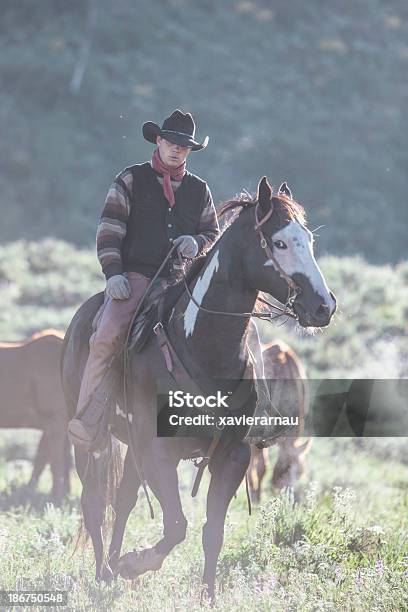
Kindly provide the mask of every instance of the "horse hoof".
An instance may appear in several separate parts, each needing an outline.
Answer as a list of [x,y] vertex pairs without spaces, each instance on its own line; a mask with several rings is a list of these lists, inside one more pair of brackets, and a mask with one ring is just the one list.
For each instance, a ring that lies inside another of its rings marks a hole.
[[122,578],[132,580],[138,576],[148,571],[156,571],[160,569],[164,560],[165,556],[156,552],[154,548],[150,548],[137,552],[135,551],[127,553],[120,558],[118,562],[118,571]]
[[106,583],[106,584],[110,584],[114,579],[115,577],[113,572],[109,564],[105,564],[102,569],[101,572],[100,577],[100,581],[102,581]]
[[209,586],[207,584],[203,584],[201,588],[200,599],[200,600],[201,605],[207,605],[209,604],[212,608],[215,604],[215,595],[214,590],[210,590]]

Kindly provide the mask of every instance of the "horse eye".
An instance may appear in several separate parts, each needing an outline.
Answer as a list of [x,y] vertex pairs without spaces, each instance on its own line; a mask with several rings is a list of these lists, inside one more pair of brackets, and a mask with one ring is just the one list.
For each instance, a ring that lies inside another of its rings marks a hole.
[[277,240],[273,242],[274,246],[275,246],[280,249],[286,249],[287,247],[287,246],[284,242],[280,240]]

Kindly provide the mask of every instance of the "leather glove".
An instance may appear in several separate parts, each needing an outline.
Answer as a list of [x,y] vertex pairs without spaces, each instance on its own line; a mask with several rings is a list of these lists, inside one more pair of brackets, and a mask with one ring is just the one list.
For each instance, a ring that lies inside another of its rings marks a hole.
[[188,258],[193,258],[197,255],[198,251],[198,244],[194,237],[190,235],[183,235],[176,238],[173,243],[174,245],[178,245],[178,251],[183,257]]
[[113,299],[120,300],[124,300],[129,298],[131,294],[131,287],[129,281],[124,275],[118,274],[111,277],[107,280],[106,288],[105,290],[108,296]]

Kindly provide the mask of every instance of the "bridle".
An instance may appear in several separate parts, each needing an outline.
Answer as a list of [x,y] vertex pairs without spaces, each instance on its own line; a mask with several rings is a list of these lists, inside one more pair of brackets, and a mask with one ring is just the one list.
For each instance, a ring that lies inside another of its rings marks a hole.
[[[286,282],[288,287],[288,293],[284,307],[284,311],[286,311],[293,308],[293,304],[297,296],[301,294],[302,290],[296,283],[291,276],[286,273],[274,256],[272,249],[269,245],[261,228],[271,217],[273,213],[273,206],[272,201],[269,210],[263,218],[259,221],[258,213],[259,201],[255,205],[255,227],[254,225],[255,232],[260,236],[260,246],[264,251],[268,261],[270,260],[275,269]],[[295,316],[293,313],[285,312],[289,316]]]
[[272,322],[277,318],[285,316],[297,319],[297,315],[293,312],[293,303],[302,290],[289,275],[285,272],[276,259],[273,254],[272,249],[269,245],[261,228],[271,217],[273,213],[273,207],[272,202],[270,209],[260,221],[258,214],[259,200],[255,207],[255,222],[254,229],[260,238],[260,246],[264,251],[268,261],[270,260],[275,269],[282,278],[286,281],[288,288],[288,294],[283,308],[276,305],[263,298],[258,297],[258,300],[277,312],[236,312],[218,311],[201,306],[194,297],[188,286],[186,277],[184,272],[183,259],[179,252],[178,257],[184,283],[185,289],[189,297],[198,309],[208,313],[227,316],[248,317],[253,317]]

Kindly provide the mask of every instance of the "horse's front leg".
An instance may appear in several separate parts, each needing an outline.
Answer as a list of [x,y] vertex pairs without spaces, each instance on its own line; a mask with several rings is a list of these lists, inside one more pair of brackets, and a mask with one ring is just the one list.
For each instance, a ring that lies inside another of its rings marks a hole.
[[244,477],[250,461],[250,446],[246,443],[241,441],[233,444],[230,451],[225,460],[219,464],[216,463],[213,469],[207,499],[207,520],[204,525],[202,539],[205,556],[205,562],[203,576],[204,596],[214,601],[214,593],[216,569],[219,554],[223,543],[225,518],[230,501],[237,490]]
[[120,558],[118,566],[120,575],[125,578],[132,579],[146,571],[159,570],[165,558],[174,547],[185,539],[187,525],[187,521],[183,513],[179,492],[179,487],[177,470],[178,460],[176,454],[169,451],[169,441],[159,438],[152,440],[149,448],[144,451],[143,466],[143,473],[149,486],[161,505],[163,516],[163,537],[153,547],[145,549],[139,552],[130,552]]

